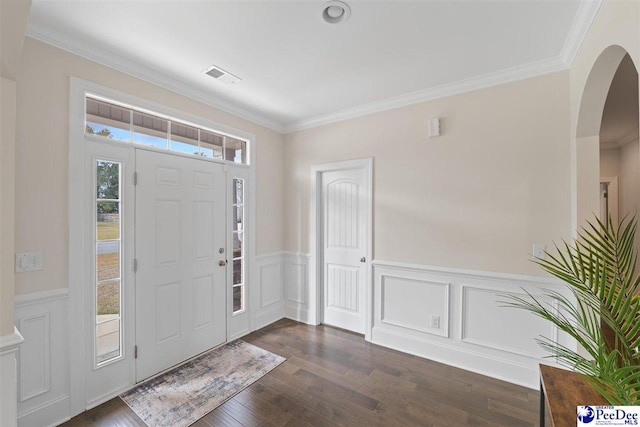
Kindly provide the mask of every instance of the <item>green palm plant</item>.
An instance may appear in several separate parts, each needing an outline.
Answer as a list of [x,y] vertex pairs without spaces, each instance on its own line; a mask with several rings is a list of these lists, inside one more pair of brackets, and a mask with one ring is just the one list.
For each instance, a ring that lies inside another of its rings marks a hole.
[[[559,247],[555,246],[555,255],[547,252],[545,259],[534,259],[536,263],[549,273],[565,282],[573,295],[571,299],[558,292],[547,290],[537,297],[528,292],[526,297],[506,295],[506,305],[527,310],[551,322],[560,330],[574,338],[586,350],[587,356],[545,337],[537,339],[538,343],[563,365],[586,376],[595,389],[613,405],[640,405],[640,295],[640,276],[635,273],[639,255],[634,245],[638,219],[634,217],[615,225],[609,220],[609,227],[599,220],[584,227],[572,244],[565,242]],[[602,323],[611,328],[613,339],[605,340]]]

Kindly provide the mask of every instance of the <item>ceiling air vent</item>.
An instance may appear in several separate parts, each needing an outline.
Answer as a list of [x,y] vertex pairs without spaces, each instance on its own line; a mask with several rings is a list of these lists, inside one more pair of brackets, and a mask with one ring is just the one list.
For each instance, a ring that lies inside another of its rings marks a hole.
[[238,77],[214,65],[213,65],[204,71],[204,73],[210,76],[219,81],[229,84],[233,84],[242,80]]

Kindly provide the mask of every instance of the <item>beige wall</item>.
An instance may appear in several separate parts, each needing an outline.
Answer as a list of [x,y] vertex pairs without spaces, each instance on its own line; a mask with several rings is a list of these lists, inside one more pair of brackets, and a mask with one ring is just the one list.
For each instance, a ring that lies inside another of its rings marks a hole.
[[638,141],[637,139],[620,147],[600,150],[600,177],[618,177],[618,207],[621,219],[626,215],[633,215],[640,212],[640,156],[638,148]]
[[256,135],[257,183],[257,254],[279,251],[283,249],[282,220],[283,216],[282,190],[283,174],[282,135],[266,128],[69,53],[28,38],[25,42],[22,61],[17,80],[16,183],[16,251],[42,251],[44,255],[44,270],[39,272],[23,273],[16,278],[16,294],[68,287],[68,165],[69,79],[72,75],[158,103],[215,121]]
[[[637,67],[640,56],[640,3],[633,1],[605,1],[568,73],[562,72],[432,101],[290,134],[283,137],[278,133],[100,65],[27,38],[17,82],[16,179],[16,251],[43,250],[46,264],[42,272],[22,274],[16,280],[17,294],[67,286],[67,195],[68,103],[69,75],[73,75],[257,134],[258,182],[257,253],[262,254],[282,250],[308,252],[309,167],[314,164],[360,157],[375,157],[374,189],[375,258],[425,264],[519,273],[539,273],[527,259],[533,242],[548,243],[568,236],[578,220],[578,199],[583,200],[582,212],[597,211],[597,197],[581,197],[578,187],[591,193],[591,182],[597,175],[597,157],[589,143],[584,157],[579,156],[575,138],[582,95],[589,72],[600,53],[609,45],[619,44],[629,52]],[[443,137],[427,139],[426,120],[435,116],[443,117]]]
[[[620,171],[619,192],[620,198],[619,202],[621,217],[627,214],[632,215],[638,215],[640,212],[640,162],[639,141],[637,140],[626,144],[620,148]],[[635,245],[636,249],[640,251],[640,229],[636,231]],[[640,273],[640,266],[638,266],[636,271]]]
[[0,231],[0,336],[14,333],[13,320],[13,315],[15,288],[14,258],[15,176],[16,102],[16,76],[21,58],[25,32],[31,4],[31,0],[2,0],[0,4],[0,75],[1,79],[0,92],[1,101],[0,108]]
[[1,119],[0,170],[0,263],[0,336],[13,333],[14,277],[14,183],[15,125],[16,121],[16,86],[15,81],[2,77],[0,86],[1,102],[0,115]]
[[[612,71],[602,74],[594,72],[590,81],[588,79],[598,59],[605,50],[613,45],[623,55],[628,52],[638,70],[640,63],[640,2],[624,0],[605,0],[583,41],[570,68],[571,143],[572,159],[571,165],[573,198],[572,205],[572,221],[574,229],[599,210],[598,187],[593,185],[593,178],[598,176],[597,172],[599,165],[598,147],[592,143],[592,138],[598,139],[602,111],[610,83],[618,64],[611,64]],[[604,89],[601,99],[592,97],[591,91],[585,91],[588,80],[590,85],[600,82]],[[590,116],[590,120],[579,120],[585,118]],[[588,100],[583,106],[583,98]]]
[[[309,182],[311,165],[363,157],[374,157],[374,259],[514,273],[541,273],[529,260],[533,242],[550,243],[570,235],[570,204],[568,72],[560,72],[454,96],[285,135],[285,163],[287,170],[285,182],[285,248],[290,251],[309,252]],[[431,139],[427,137],[427,119],[441,116],[443,136]]]
[[600,144],[599,135],[580,138],[576,146],[576,156],[579,163],[582,167],[578,168],[577,173],[577,187],[576,191],[579,196],[577,199],[577,210],[580,220],[579,225],[584,226],[586,221],[594,222],[596,217],[600,218],[600,199],[599,186],[601,174],[599,170],[600,152]]
[[620,211],[623,216],[626,214],[632,215],[640,212],[640,156],[638,146],[638,140],[626,144],[619,149],[620,153],[620,161],[619,165],[620,175],[619,187],[620,201]]
[[600,149],[599,153],[600,159],[599,165],[600,171],[600,177],[617,177],[619,174],[619,155],[620,151],[619,148],[612,148],[608,149]]

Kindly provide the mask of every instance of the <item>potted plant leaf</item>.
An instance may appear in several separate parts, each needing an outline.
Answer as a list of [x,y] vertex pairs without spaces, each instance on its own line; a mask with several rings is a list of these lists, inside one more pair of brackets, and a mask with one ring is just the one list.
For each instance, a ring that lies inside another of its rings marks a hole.
[[580,352],[545,337],[536,340],[560,364],[586,376],[595,389],[613,405],[640,405],[640,294],[640,275],[635,273],[639,255],[634,245],[637,226],[637,217],[623,219],[619,224],[605,224],[598,219],[583,228],[572,244],[565,242],[559,248],[556,244],[554,254],[546,252],[546,258],[533,260],[549,273],[565,282],[573,296],[573,300],[558,292],[546,290],[541,296],[535,296],[528,292],[526,297],[510,295],[505,296],[507,306],[525,309],[553,323],[556,327],[576,340],[586,353]]

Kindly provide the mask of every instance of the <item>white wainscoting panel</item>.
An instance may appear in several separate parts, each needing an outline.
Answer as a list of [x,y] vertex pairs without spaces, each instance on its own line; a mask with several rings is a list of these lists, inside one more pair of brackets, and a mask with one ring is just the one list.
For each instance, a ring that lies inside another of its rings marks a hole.
[[284,289],[283,266],[283,254],[280,252],[272,254],[256,256],[257,273],[258,283],[255,289],[257,294],[254,299],[255,321],[254,329],[259,329],[284,317]]
[[305,323],[311,324],[315,323],[315,319],[311,315],[312,311],[310,305],[310,294],[316,290],[310,288],[310,284],[308,279],[309,265],[309,255],[305,254],[291,253],[284,253],[284,258],[285,310],[285,317]]
[[[381,277],[380,294],[376,300],[380,301],[379,310],[380,322],[392,328],[396,328],[401,332],[412,332],[431,334],[448,337],[449,292],[450,284],[446,282],[436,282],[412,278],[388,275]],[[415,272],[409,272],[407,276],[411,276]]]
[[24,342],[18,350],[18,426],[41,427],[56,425],[69,418],[69,395],[70,391],[69,378],[68,298],[68,289],[61,289],[15,297],[15,323],[24,337]]
[[[571,298],[569,292],[562,283],[552,278],[471,271],[380,261],[374,261],[374,288],[372,342],[381,345],[535,389],[539,387],[538,363],[554,364],[534,341],[542,335],[552,339],[560,339],[561,343],[571,348],[577,348],[575,341],[557,331],[551,324],[526,311],[504,307],[505,294],[525,295],[523,289],[539,297],[544,289],[555,290]],[[433,316],[439,316],[439,324],[437,329]]]
[[261,266],[260,274],[260,308],[263,309],[276,304],[282,304],[283,300],[282,273],[282,262],[276,262]]
[[[524,292],[503,292],[473,286],[461,285],[462,304],[461,340],[473,344],[534,358],[543,358],[547,353],[534,341],[533,337],[545,336],[555,340],[558,335],[558,330],[549,322],[524,310],[508,308],[504,307],[505,294],[521,297],[527,297]],[[496,319],[502,317],[505,321],[508,315],[508,320],[496,325]],[[526,334],[523,334],[523,325],[526,325]],[[487,313],[498,313],[495,315]]]
[[6,335],[0,337],[0,425],[4,427],[15,427],[17,423],[17,354],[20,346],[25,340],[14,325],[14,333]]
[[27,338],[21,349],[20,389],[19,400],[24,401],[34,398],[50,391],[51,368],[50,345],[50,314],[47,312],[20,318],[17,323],[18,327]]

